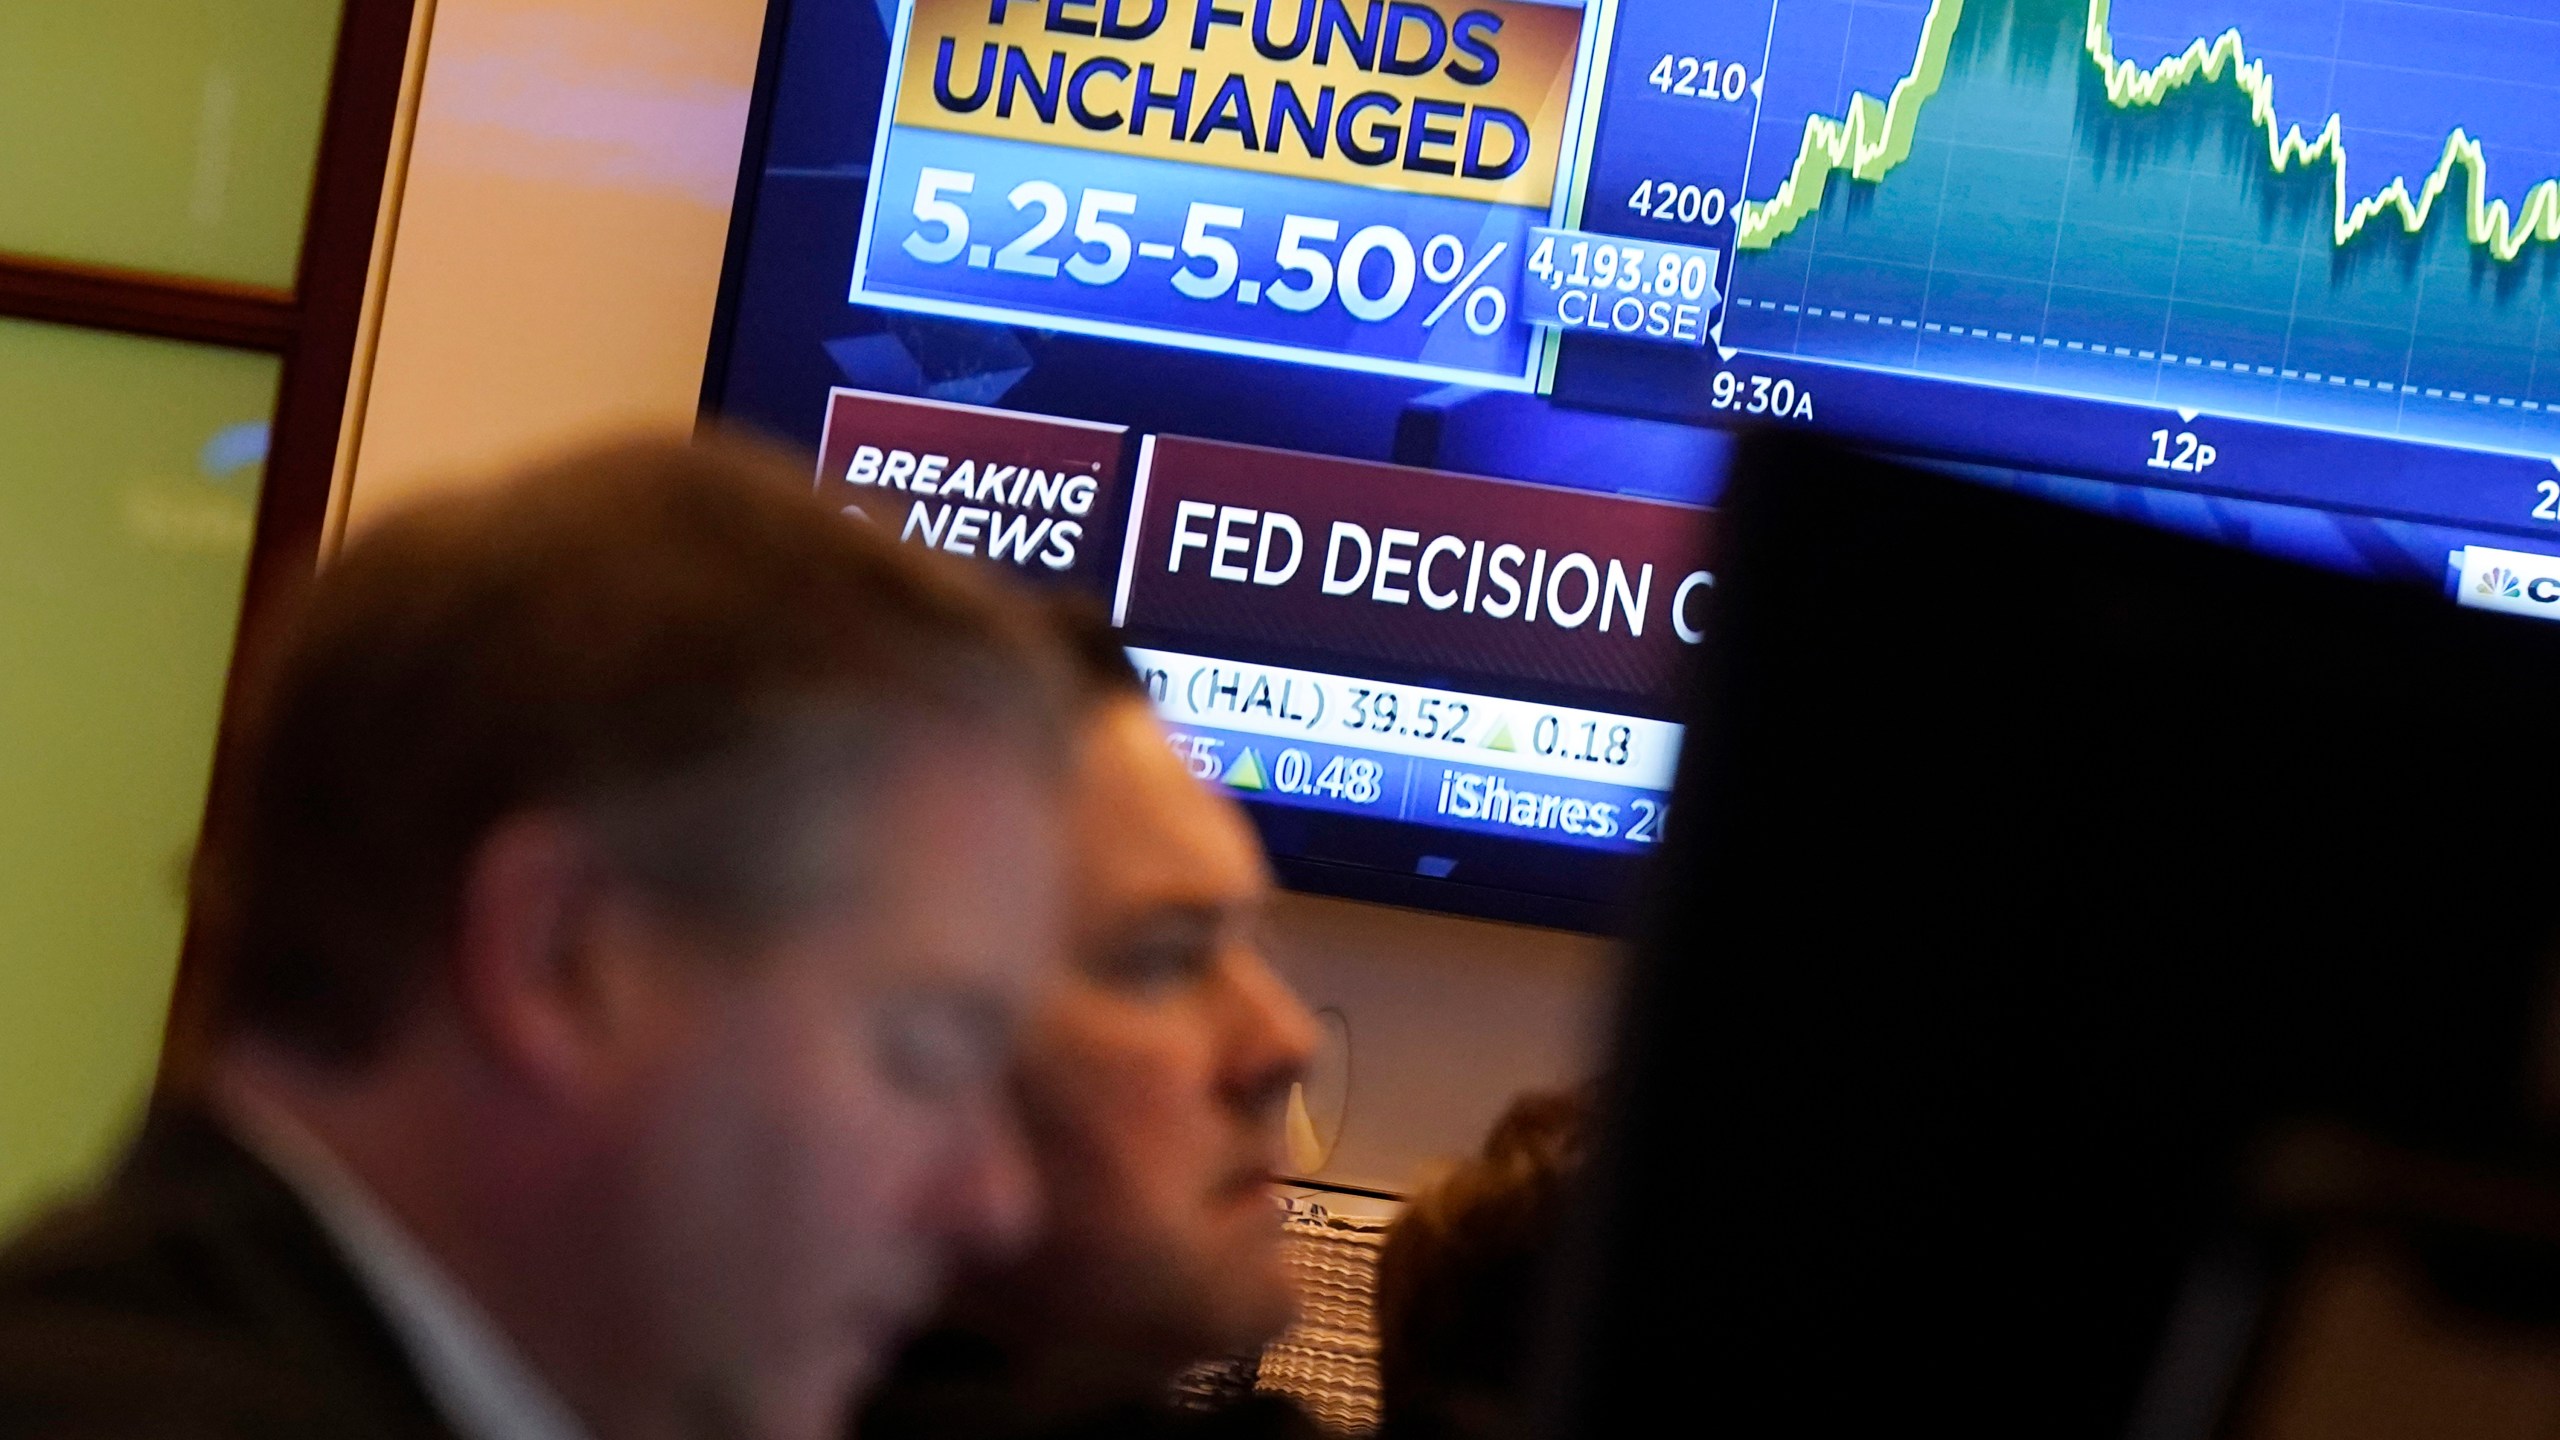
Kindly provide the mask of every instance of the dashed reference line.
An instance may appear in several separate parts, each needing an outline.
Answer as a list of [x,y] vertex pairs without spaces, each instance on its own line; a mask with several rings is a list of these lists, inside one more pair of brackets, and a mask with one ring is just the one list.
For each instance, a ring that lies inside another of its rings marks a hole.
[[2560,411],[2560,406],[2522,399],[2287,368],[2244,361],[2129,348],[2125,346],[1922,321],[1888,315],[1737,297],[1732,304],[1769,312],[1843,320],[1888,329],[1916,330],[1931,334],[1948,334],[2036,348],[2055,349],[2289,380],[2368,390],[2537,412]]

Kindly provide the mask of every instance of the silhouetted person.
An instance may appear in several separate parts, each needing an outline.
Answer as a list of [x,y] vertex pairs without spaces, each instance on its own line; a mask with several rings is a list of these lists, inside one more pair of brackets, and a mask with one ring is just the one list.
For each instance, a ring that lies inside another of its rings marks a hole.
[[1032,1150],[1051,1208],[1039,1243],[1016,1261],[968,1276],[938,1329],[910,1349],[862,1421],[859,1440],[1141,1440],[1152,1435],[1293,1436],[1317,1433],[1303,1413],[1279,1399],[1255,1399],[1210,1418],[1177,1413],[1168,1403],[1171,1380],[1197,1361],[1252,1352],[1286,1328],[1298,1305],[1271,1180],[1284,1157],[1283,1102],[1313,1052],[1314,1020],[1261,955],[1257,937],[1273,887],[1258,839],[1236,804],[1189,773],[1114,638],[1095,621],[1073,622],[1086,696],[1070,773],[1069,976],[1030,1021],[1018,1085]]
[[1375,1305],[1379,1342],[1384,1440],[1501,1440],[1528,1436],[1537,1400],[1533,1392],[1549,1274],[1567,1222],[1569,1196],[1582,1165],[1586,1103],[1573,1093],[1534,1093],[1517,1098],[1489,1134],[1478,1155],[1413,1197],[1391,1228],[1379,1262]]
[[826,511],[798,466],[728,449],[646,445],[601,452],[384,521],[324,572],[259,709],[246,798],[209,837],[195,919],[216,940],[219,1031],[202,1094],[164,1103],[113,1177],[0,1255],[0,1434],[84,1437],[435,1437],[534,1440],[837,1436],[851,1396],[931,1305],[956,1262],[1019,1245],[1034,1218],[1036,1189],[1005,1089],[1018,1017],[1054,975],[1059,929],[1055,648],[1034,614],[963,571]]

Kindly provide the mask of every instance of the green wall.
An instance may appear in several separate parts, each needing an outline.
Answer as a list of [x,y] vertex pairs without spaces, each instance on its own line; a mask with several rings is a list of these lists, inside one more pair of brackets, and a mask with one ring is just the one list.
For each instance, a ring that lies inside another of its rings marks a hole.
[[256,448],[274,397],[278,365],[271,357],[0,319],[0,772],[0,1123],[0,1217],[12,1214],[90,1169],[127,1124],[152,1072],[183,922],[183,875],[207,780],[259,488]]
[[0,251],[282,288],[293,282],[336,36],[338,0],[6,0],[0,11]]
[[[183,927],[183,877],[202,809],[249,553],[280,363],[272,356],[0,318],[0,1231],[89,1176],[129,1132],[154,1071]],[[339,15],[336,0],[0,1],[0,253],[289,290],[296,269]]]

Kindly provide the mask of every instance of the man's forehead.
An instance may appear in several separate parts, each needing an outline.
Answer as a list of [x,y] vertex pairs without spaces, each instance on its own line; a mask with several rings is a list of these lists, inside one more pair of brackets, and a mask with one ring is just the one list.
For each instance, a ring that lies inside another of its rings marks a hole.
[[1142,701],[1128,701],[1105,707],[1086,728],[1078,772],[1075,824],[1081,841],[1074,861],[1086,880],[1142,892],[1158,903],[1220,907],[1257,901],[1268,884],[1265,863],[1253,829],[1233,802],[1197,780],[1169,748],[1164,731]]
[[863,838],[843,852],[852,870],[846,890],[852,917],[947,937],[942,943],[965,943],[970,935],[1011,949],[1021,925],[1041,923],[1058,894],[1063,841],[1059,793],[1036,769],[991,750],[981,755],[949,754],[916,765],[862,818]]

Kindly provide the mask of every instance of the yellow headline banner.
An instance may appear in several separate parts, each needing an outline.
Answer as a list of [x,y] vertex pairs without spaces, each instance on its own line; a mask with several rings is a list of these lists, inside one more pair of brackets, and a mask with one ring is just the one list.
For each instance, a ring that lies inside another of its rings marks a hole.
[[1545,208],[1555,189],[1584,18],[1581,7],[1518,0],[913,0],[895,118],[896,124],[1432,195]]

